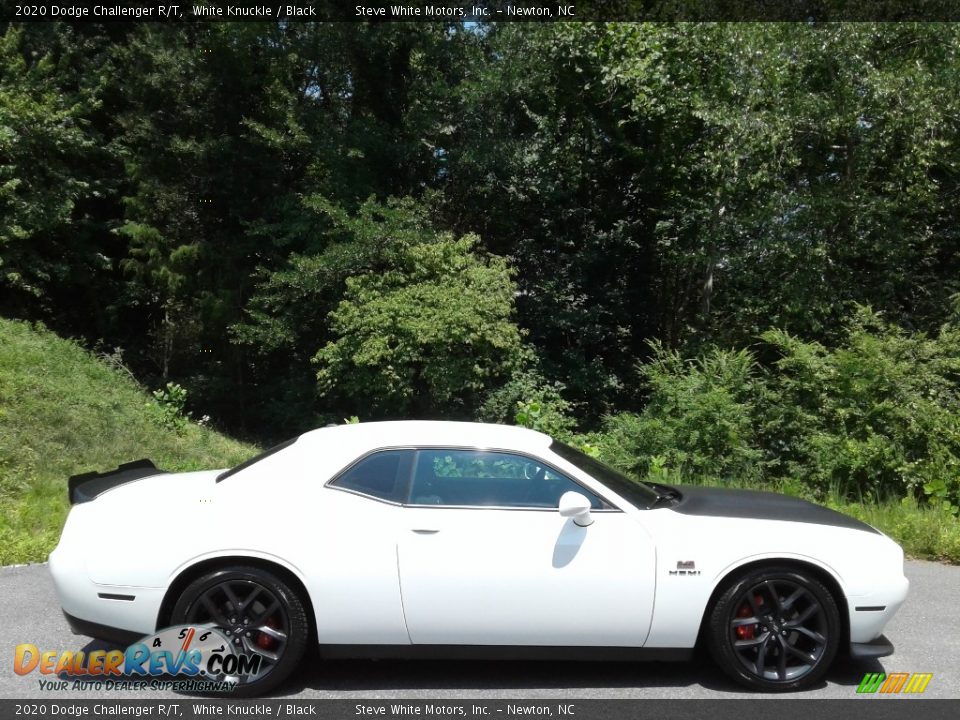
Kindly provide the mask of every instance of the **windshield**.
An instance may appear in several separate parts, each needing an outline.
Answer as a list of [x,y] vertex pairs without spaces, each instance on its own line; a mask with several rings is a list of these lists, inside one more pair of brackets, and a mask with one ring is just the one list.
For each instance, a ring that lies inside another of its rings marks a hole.
[[633,479],[574,448],[564,443],[554,440],[550,447],[552,451],[608,487],[618,494],[627,499],[638,508],[649,509],[656,503],[660,496],[656,491],[640,481]]

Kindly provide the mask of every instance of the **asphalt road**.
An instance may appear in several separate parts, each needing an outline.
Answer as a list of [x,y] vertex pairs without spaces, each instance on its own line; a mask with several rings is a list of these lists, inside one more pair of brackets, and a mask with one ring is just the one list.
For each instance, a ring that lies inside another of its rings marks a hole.
[[[314,662],[298,671],[275,697],[307,699],[394,698],[423,699],[485,698],[490,699],[605,699],[758,698],[728,681],[705,657],[689,663],[654,663],[351,661]],[[925,693],[926,697],[960,699],[960,568],[910,560],[905,568],[912,587],[907,601],[885,632],[898,649],[892,657],[864,663],[839,662],[820,686],[788,697],[819,698],[851,698],[865,672],[932,672],[934,676]],[[40,691],[37,673],[21,677],[12,672],[14,646],[29,641],[43,650],[101,649],[105,645],[72,635],[60,612],[46,565],[0,568],[0,698],[144,698],[143,692]],[[183,697],[153,690],[149,698]]]

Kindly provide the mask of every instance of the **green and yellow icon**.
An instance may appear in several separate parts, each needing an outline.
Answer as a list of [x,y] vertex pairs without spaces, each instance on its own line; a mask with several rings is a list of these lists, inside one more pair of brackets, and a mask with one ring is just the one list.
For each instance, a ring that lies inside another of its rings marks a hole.
[[914,673],[900,672],[891,674],[879,673],[867,673],[855,691],[860,694],[922,694],[933,677],[933,673]]

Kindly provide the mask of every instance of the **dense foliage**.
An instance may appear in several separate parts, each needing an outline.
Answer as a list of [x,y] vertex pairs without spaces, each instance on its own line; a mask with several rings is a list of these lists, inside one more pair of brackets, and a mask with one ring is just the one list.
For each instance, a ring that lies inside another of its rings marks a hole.
[[417,415],[439,408],[454,416],[476,405],[476,399],[495,383],[505,381],[518,366],[523,352],[520,334],[512,319],[514,286],[503,258],[481,258],[472,252],[477,239],[468,236],[456,241],[449,237],[403,249],[397,267],[382,273],[370,273],[347,279],[344,298],[329,316],[333,339],[315,355],[321,397],[339,397],[343,402],[360,403],[372,414]]
[[861,308],[848,324],[838,345],[831,349],[816,341],[804,341],[779,329],[763,333],[762,342],[751,351],[714,350],[695,360],[683,361],[678,354],[657,346],[655,359],[640,371],[651,395],[641,414],[623,413],[610,417],[598,439],[604,458],[638,475],[681,482],[692,480],[741,485],[767,484],[821,499],[834,496],[874,499],[909,498],[931,502],[956,515],[960,500],[960,325],[947,323],[933,336],[906,332]]
[[806,492],[889,493],[958,504],[957,333],[950,300],[960,289],[960,95],[960,26],[933,24],[302,24],[38,24],[4,26],[0,43],[0,314],[43,322],[94,347],[122,347],[124,360],[175,424],[190,414],[264,442],[345,417],[454,417],[523,422],[564,436],[602,431],[581,441],[639,473],[782,484]]

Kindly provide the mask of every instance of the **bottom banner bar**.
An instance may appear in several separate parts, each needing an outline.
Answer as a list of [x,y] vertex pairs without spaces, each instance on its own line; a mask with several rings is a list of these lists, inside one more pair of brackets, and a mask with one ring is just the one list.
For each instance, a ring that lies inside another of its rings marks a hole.
[[763,716],[775,717],[779,720],[804,720],[830,718],[882,720],[923,714],[924,720],[960,717],[960,700],[883,700],[879,695],[848,700],[755,699],[707,700],[489,700],[438,699],[394,700],[373,699],[327,700],[214,700],[199,699],[167,700],[76,700],[51,702],[43,700],[0,700],[0,718],[174,718],[178,720],[192,720],[196,718],[322,718],[331,720],[345,718],[481,718],[486,720],[527,717],[579,720],[615,720],[641,718],[669,719],[706,718],[717,720]]

